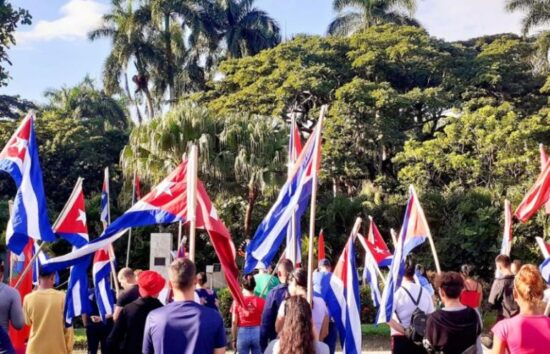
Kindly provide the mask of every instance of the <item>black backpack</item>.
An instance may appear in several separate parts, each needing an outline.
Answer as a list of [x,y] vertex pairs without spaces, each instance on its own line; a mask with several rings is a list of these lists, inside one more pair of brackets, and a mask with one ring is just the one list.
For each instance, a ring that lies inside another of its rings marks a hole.
[[[407,294],[410,298],[413,303],[416,307],[411,316],[410,322],[410,326],[405,331],[405,336],[416,345],[422,346],[426,330],[426,326],[427,316],[425,312],[421,310],[418,306],[420,302],[423,293],[423,289],[421,286],[417,301],[414,299],[410,292],[406,289],[402,288]],[[396,312],[396,316],[401,324],[402,322]]]

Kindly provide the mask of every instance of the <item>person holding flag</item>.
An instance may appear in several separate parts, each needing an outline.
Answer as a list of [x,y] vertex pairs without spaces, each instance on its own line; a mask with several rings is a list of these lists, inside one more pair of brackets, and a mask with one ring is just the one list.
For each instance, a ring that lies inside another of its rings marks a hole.
[[31,354],[49,353],[64,354],[72,353],[73,347],[73,331],[72,327],[66,328],[64,324],[63,310],[65,306],[65,295],[62,291],[54,290],[54,273],[46,270],[42,267],[39,274],[39,282],[38,289],[27,295],[24,300],[23,305],[23,310],[26,324],[30,326],[31,330],[26,353]]

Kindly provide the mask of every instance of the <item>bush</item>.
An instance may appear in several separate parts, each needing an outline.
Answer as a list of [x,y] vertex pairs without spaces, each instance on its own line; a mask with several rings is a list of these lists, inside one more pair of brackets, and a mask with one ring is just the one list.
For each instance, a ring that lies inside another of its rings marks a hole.
[[367,324],[374,323],[376,317],[377,311],[373,304],[371,296],[370,287],[366,285],[360,287],[361,312],[361,324]]
[[231,313],[230,311],[233,300],[233,298],[228,288],[222,288],[217,291],[217,295],[219,302],[219,309],[221,314],[224,321],[225,327],[231,327]]

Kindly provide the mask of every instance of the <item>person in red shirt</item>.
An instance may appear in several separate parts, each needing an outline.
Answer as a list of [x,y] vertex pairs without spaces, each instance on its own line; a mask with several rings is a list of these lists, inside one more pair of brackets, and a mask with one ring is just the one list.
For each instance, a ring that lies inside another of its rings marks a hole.
[[265,304],[265,300],[260,297],[254,295],[254,290],[256,283],[253,274],[248,274],[243,277],[241,283],[243,288],[242,292],[244,297],[244,307],[234,302],[232,308],[232,344],[238,354],[261,354],[262,352],[260,345],[260,327],[262,314]]

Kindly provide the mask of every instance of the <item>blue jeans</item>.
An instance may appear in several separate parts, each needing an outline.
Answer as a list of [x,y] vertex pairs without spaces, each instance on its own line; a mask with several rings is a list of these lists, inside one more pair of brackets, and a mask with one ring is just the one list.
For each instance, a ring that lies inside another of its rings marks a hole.
[[260,326],[254,327],[239,327],[237,334],[237,354],[261,354],[262,352],[260,346]]

